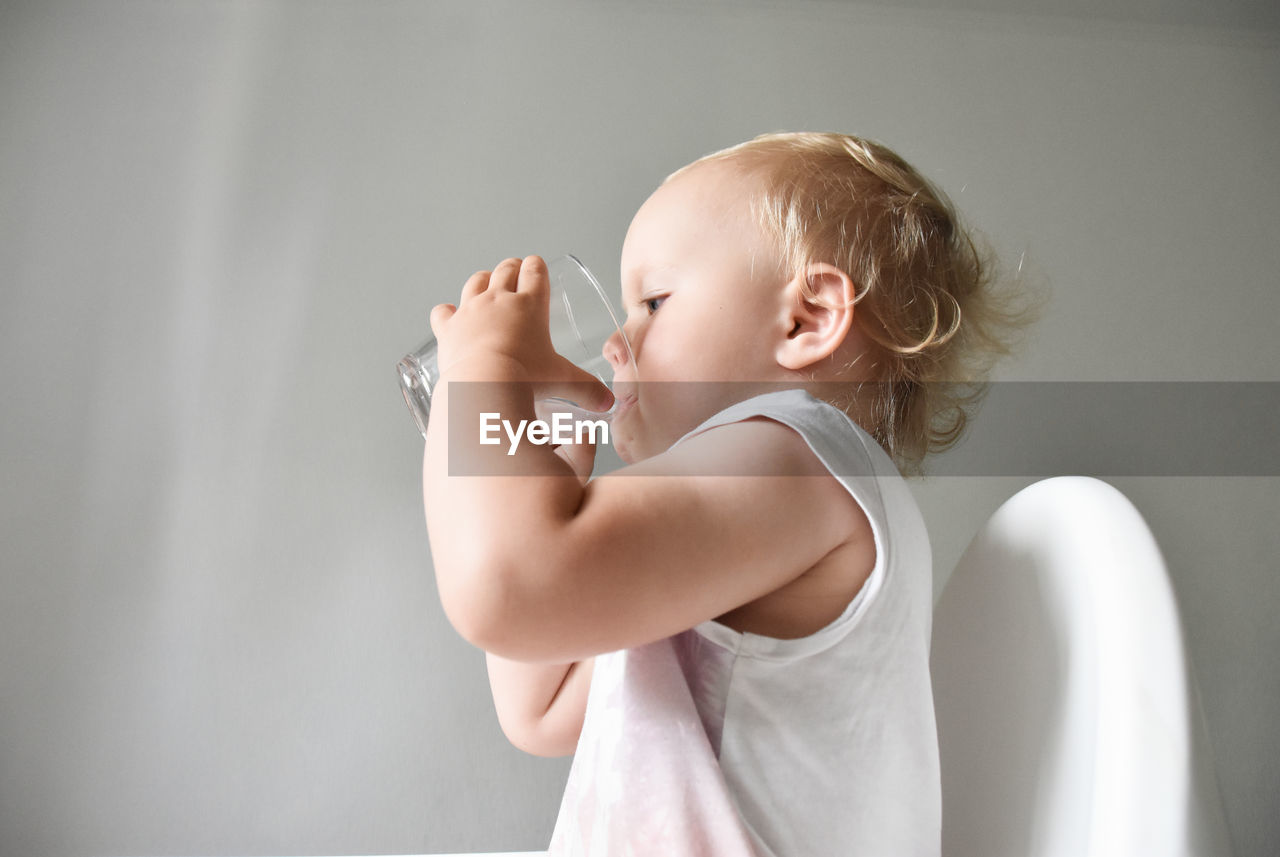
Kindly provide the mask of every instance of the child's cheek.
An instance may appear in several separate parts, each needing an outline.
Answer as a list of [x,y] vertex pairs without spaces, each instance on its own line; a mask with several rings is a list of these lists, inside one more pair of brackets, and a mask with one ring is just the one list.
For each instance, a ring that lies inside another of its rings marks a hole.
[[668,326],[652,327],[646,332],[640,353],[637,358],[637,367],[640,381],[671,382],[687,379],[697,356],[689,352],[689,348],[682,348],[680,340]]

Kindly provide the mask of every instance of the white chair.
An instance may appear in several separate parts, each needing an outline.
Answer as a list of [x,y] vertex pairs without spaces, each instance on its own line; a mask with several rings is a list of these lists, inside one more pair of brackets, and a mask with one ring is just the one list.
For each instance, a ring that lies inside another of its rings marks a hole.
[[1160,857],[1167,855],[1226,856],[1232,852],[1207,747],[1191,667],[1185,652],[1176,605],[1159,548],[1138,511],[1117,489],[1100,480],[1083,477],[1057,477],[1033,484],[1006,501],[976,535],[944,589],[935,611],[932,656],[942,775],[944,857]]

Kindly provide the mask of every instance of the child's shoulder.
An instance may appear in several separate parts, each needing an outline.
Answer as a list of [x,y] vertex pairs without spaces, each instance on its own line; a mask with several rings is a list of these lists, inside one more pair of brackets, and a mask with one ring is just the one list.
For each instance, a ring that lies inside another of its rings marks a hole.
[[[747,412],[740,415],[729,414],[719,415],[683,437],[666,452],[650,460],[656,470],[689,475],[748,476],[812,476],[831,475],[814,454],[805,437],[793,427],[770,413]],[[639,472],[648,462],[633,466]]]
[[[713,415],[681,438],[673,449],[715,430],[713,437],[723,440],[731,437],[722,430],[731,425],[774,425],[774,429],[758,429],[759,457],[778,456],[782,460],[773,462],[775,467],[797,456],[808,465],[821,461],[823,472],[836,477],[899,475],[892,461],[871,435],[843,411],[803,389],[796,388],[765,393],[738,402]],[[734,445],[730,450],[751,459],[751,449],[743,450]],[[704,439],[699,445],[714,448],[715,444]],[[813,475],[813,467],[806,467],[803,475]],[[740,433],[746,438],[749,430]]]

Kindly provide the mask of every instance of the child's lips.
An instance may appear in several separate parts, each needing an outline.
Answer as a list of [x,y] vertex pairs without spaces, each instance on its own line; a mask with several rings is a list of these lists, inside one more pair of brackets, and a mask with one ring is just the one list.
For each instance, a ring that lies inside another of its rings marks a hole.
[[626,412],[636,403],[638,396],[638,385],[635,379],[627,377],[615,377],[610,386],[614,395],[614,405],[610,412],[612,418],[616,418]]
[[637,395],[633,392],[615,392],[615,404],[611,416],[612,420],[616,420],[628,412],[635,404],[637,400]]

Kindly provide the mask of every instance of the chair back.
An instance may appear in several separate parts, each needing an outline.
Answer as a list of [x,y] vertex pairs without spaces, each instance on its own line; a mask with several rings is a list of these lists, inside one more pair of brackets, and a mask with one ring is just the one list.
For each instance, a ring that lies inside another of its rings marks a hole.
[[1065,857],[1155,855],[1229,855],[1231,850],[1175,602],[1162,555],[1145,521],[1124,495],[1100,479],[1069,476],[1043,480],[1024,489],[1003,504],[975,536],[946,585],[936,606],[931,658],[939,734],[943,805],[943,857]]

